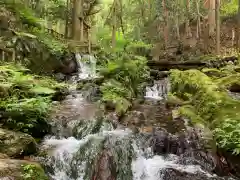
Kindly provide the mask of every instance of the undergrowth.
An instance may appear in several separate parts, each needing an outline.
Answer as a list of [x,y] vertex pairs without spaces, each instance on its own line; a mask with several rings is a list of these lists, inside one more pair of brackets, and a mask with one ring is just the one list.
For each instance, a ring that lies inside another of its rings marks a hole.
[[[105,80],[100,88],[103,96],[102,98],[104,102],[112,102],[115,106],[116,111],[121,114],[125,112],[132,105],[132,101],[140,95],[143,91],[143,84],[149,77],[149,70],[147,65],[147,61],[145,57],[141,56],[140,47],[143,49],[149,46],[141,42],[137,42],[136,49],[134,49],[134,42],[129,43],[122,37],[119,39],[117,39],[117,50],[113,54],[112,58],[108,59],[106,62],[102,63],[102,67],[100,71],[105,78]],[[132,46],[128,48],[128,45]],[[129,51],[124,50],[128,49]]]
[[2,125],[9,128],[29,133],[35,136],[40,136],[48,131],[48,125],[47,120],[50,108],[51,108],[51,99],[56,93],[57,89],[61,89],[65,88],[65,84],[60,84],[51,79],[47,77],[40,77],[28,74],[28,70],[23,67],[19,65],[7,64],[9,65],[0,66],[0,108],[3,119],[1,121]]

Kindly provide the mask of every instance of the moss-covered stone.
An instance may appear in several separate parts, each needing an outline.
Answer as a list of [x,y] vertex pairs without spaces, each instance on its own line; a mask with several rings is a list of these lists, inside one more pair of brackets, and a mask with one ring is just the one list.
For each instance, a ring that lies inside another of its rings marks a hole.
[[7,155],[11,157],[18,157],[26,155],[29,155],[36,152],[37,148],[36,147],[36,143],[33,137],[30,136],[30,135],[19,132],[10,131],[5,129],[1,129],[0,127],[0,145],[1,143],[0,149],[0,153],[6,154]]
[[[203,73],[197,70],[190,70],[186,71],[172,70],[171,75],[172,90],[177,96],[182,97],[191,101],[191,106],[185,107],[181,110],[183,114],[194,121],[200,121],[209,127],[213,132],[219,146],[238,154],[240,153],[240,131],[238,130],[240,127],[240,101],[231,98],[228,93],[209,77]],[[191,95],[185,96],[186,93]]]
[[21,180],[33,180],[31,179],[38,180],[47,180],[49,179],[42,168],[38,163],[34,162],[27,161],[23,160],[5,159],[0,159],[0,179],[4,179],[4,178],[8,179]]
[[237,74],[229,74],[228,76],[221,78],[216,81],[219,86],[227,89],[233,92],[240,92],[240,73],[235,73]]
[[211,77],[216,77],[217,78],[225,76],[224,75],[221,71],[215,68],[203,68],[201,71],[207,75]]

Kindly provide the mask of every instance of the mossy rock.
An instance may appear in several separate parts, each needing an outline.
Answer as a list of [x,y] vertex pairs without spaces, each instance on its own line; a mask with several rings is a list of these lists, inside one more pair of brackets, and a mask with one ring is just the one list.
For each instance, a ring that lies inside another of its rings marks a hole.
[[205,68],[201,70],[201,71],[207,75],[207,76],[219,78],[219,77],[223,77],[224,76],[223,72],[222,72],[219,70],[215,68]]
[[176,106],[183,105],[189,103],[189,102],[184,101],[176,96],[172,95],[174,94],[169,94],[167,98],[166,104],[169,106]]
[[24,160],[8,159],[0,159],[0,179],[4,179],[4,178],[8,179],[21,180],[33,180],[31,179],[38,180],[47,180],[49,179],[45,173],[42,167],[37,163]]
[[26,134],[19,132],[10,131],[5,129],[1,129],[0,127],[0,145],[1,143],[0,149],[0,153],[2,153],[7,155],[10,157],[20,157],[25,155],[29,155],[35,153],[36,153],[37,150],[36,143],[33,137],[27,134]]
[[214,81],[203,73],[197,70],[190,70],[186,71],[172,70],[171,75],[172,90],[177,96],[182,97],[186,93],[190,94],[189,99],[191,103],[188,107],[184,107],[183,111],[185,115],[193,121],[202,123],[208,127],[212,130],[217,143],[219,147],[223,148],[232,152],[236,154],[240,154],[240,131],[238,130],[240,127],[240,101],[230,97],[225,89],[219,86],[229,82],[229,79],[225,78],[219,82]]
[[231,74],[225,77],[218,79],[217,82],[221,88],[222,87],[228,89],[229,91],[236,92],[240,92],[240,73],[235,73],[237,74]]

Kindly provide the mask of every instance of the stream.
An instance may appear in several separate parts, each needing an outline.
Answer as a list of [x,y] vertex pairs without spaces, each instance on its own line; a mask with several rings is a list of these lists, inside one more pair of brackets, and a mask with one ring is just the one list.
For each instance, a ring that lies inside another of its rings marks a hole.
[[[161,126],[162,116],[159,118],[160,126],[153,117],[152,127],[151,130],[140,130],[136,131],[129,126],[113,123],[117,121],[115,113],[103,113],[100,107],[95,103],[87,101],[81,92],[73,88],[71,94],[63,101],[58,106],[53,114],[53,133],[45,137],[44,141],[41,146],[41,150],[46,154],[40,159],[46,171],[52,180],[188,180],[214,180],[235,179],[229,176],[221,177],[215,174],[222,171],[213,153],[203,150],[199,135],[191,128],[187,126],[187,120],[182,123],[182,127],[178,127],[182,132],[171,132]],[[156,109],[163,105],[170,87],[167,78],[155,82],[153,86],[146,88],[145,101],[144,108],[140,108],[135,111],[139,116],[144,110],[149,109],[149,112],[156,112],[151,108],[154,108],[161,113],[161,109]],[[73,82],[83,79],[93,78],[97,77],[96,68],[96,61],[93,57],[89,56],[90,62],[83,61],[81,56],[78,53],[76,56],[79,61],[80,72],[77,76],[73,78]],[[180,122],[177,120],[172,122],[163,122],[174,126]],[[149,124],[150,121],[147,116],[145,119]]]

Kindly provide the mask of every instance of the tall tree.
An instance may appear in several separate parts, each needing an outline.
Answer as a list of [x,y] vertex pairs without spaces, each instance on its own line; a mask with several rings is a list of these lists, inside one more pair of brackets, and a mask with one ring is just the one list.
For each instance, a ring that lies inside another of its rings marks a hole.
[[114,0],[112,7],[112,48],[115,48],[116,46],[116,40],[117,24],[117,0]]
[[78,19],[79,5],[78,0],[71,0],[73,1],[72,4],[72,38],[73,40],[77,40],[78,38],[77,39],[78,35],[78,25],[79,21]]
[[65,19],[66,17],[65,22],[65,31],[64,35],[67,40],[68,36],[68,31],[69,27],[68,29],[69,19],[69,4],[70,4],[69,0],[67,0],[66,3],[66,12],[65,10],[66,14],[65,12],[66,16]]
[[215,5],[216,9],[215,9],[216,25],[216,54],[220,54],[220,0],[215,0]]
[[209,36],[210,36],[214,35],[215,29],[215,3],[216,5],[215,0],[208,0],[208,24]]
[[169,37],[169,29],[168,10],[166,4],[166,0],[162,0],[162,5],[164,13],[164,34],[165,48],[167,48],[169,39],[168,35]]
[[240,49],[240,0],[238,0],[238,11],[237,22],[238,22],[237,26],[237,30],[235,34],[236,34],[236,41],[237,43],[236,44],[239,51]]
[[197,16],[197,31],[196,35],[197,39],[200,39],[201,35],[201,26],[200,11],[199,6],[200,0],[195,0],[196,4]]
[[192,36],[191,31],[190,25],[189,22],[190,6],[190,0],[186,0],[186,15],[187,13],[186,18],[185,29],[186,37],[191,37]]

